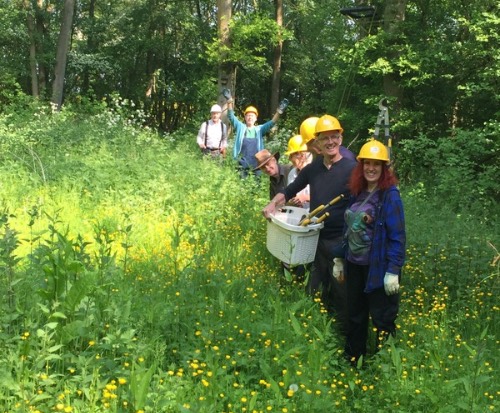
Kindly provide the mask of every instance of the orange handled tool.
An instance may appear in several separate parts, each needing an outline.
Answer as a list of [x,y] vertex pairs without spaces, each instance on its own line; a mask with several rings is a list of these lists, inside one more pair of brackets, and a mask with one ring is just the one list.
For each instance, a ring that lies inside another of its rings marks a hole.
[[320,217],[318,219],[315,223],[316,224],[320,223],[326,219],[330,214],[327,212]]
[[[317,215],[321,212],[328,207],[333,205],[338,202],[346,196],[344,194],[340,194],[340,195],[331,200],[328,204],[319,206],[310,213],[299,222],[299,226],[306,226],[310,224],[312,222],[311,219],[312,218]],[[326,219],[326,217],[322,219]]]

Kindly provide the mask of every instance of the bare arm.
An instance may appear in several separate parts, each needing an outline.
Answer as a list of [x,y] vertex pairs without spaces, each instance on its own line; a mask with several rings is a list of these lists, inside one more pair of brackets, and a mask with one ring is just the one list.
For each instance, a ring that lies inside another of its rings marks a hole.
[[279,193],[274,196],[274,197],[270,202],[262,211],[262,213],[265,218],[269,218],[270,215],[273,215],[278,208],[285,204],[286,200],[285,196],[283,193]]

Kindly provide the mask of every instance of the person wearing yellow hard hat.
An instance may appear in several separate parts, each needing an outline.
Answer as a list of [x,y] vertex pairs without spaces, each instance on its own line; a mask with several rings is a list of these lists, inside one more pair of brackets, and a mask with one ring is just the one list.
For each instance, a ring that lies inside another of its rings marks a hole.
[[395,334],[396,328],[395,322],[399,309],[399,284],[405,257],[406,234],[403,205],[397,185],[397,180],[389,166],[389,152],[384,144],[376,140],[370,140],[362,146],[357,157],[359,161],[350,178],[349,185],[352,195],[349,206],[345,212],[347,248],[345,261],[336,259],[333,272],[335,277],[344,277],[344,265],[348,307],[348,320],[346,336],[345,355],[354,365],[367,351],[367,341],[370,315],[377,332],[377,337],[381,343],[383,339]]
[[[316,139],[318,139],[319,135],[325,136],[325,134],[339,134],[342,140],[344,130],[341,125],[338,119],[335,117],[327,114],[320,117],[317,122],[315,126],[314,139],[314,145],[318,145]],[[350,159],[355,160],[355,156],[349,149],[344,146],[340,144],[339,147],[340,156]]]
[[[328,131],[338,131],[343,135],[343,129],[338,119],[330,115],[325,115],[320,118],[316,117],[309,117],[302,122],[300,126],[300,135],[303,137],[309,152],[313,154],[313,158],[321,154],[321,150],[316,140],[316,136],[319,131],[325,132]],[[343,146],[340,146],[341,155],[350,159],[355,159],[354,155],[350,150]],[[318,127],[318,131],[316,131],[316,127]]]
[[309,152],[314,156],[315,156],[320,154],[320,149],[315,143],[315,132],[316,124],[319,119],[318,117],[309,117],[302,122],[299,129],[299,132],[303,139],[303,141],[306,145]]
[[235,115],[234,110],[234,101],[229,89],[223,89],[223,96],[227,99],[228,111],[228,118],[234,129],[234,133],[235,137],[233,151],[233,158],[238,161],[240,171],[242,178],[246,177],[249,173],[254,172],[257,176],[261,172],[256,163],[255,154],[264,148],[264,137],[278,121],[280,116],[285,110],[289,102],[285,99],[281,101],[277,110],[270,120],[261,125],[256,124],[259,113],[256,107],[252,106],[248,106],[244,111],[244,122],[240,121]]
[[[288,175],[287,184],[292,183],[303,168],[312,161],[312,156],[308,150],[306,145],[303,141],[303,137],[300,135],[296,135],[289,139],[287,149],[284,154],[288,156],[293,166]],[[307,209],[309,209],[310,194],[309,185],[301,191],[293,198],[289,202],[289,204]]]
[[[329,214],[324,221],[324,225],[320,232],[316,253],[306,288],[307,293],[313,296],[319,295],[328,312],[338,320],[340,329],[345,331],[347,319],[347,309],[345,283],[341,282],[333,277],[333,258],[344,256],[343,246],[344,212],[348,205],[349,192],[348,183],[351,173],[357,164],[356,160],[343,157],[340,151],[343,130],[338,122],[332,116],[327,115],[318,119],[315,126],[315,136],[316,142],[321,152],[319,156],[301,170],[296,179],[270,201],[270,203],[261,211],[266,218],[275,213],[276,209],[287,202],[308,185],[310,186],[310,207],[311,211],[326,205],[324,212]],[[330,204],[334,199],[340,201]]]

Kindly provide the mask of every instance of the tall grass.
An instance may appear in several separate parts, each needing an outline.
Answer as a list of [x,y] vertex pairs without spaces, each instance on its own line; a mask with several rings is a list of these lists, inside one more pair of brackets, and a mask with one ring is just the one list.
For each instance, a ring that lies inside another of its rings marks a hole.
[[493,247],[500,245],[495,218],[454,214],[422,197],[415,188],[403,188],[409,240],[403,282],[399,332],[359,369],[342,361],[343,340],[317,299],[307,297],[299,283],[285,281],[278,262],[265,249],[265,222],[259,213],[267,198],[267,182],[240,181],[230,161],[222,165],[201,158],[195,150],[194,136],[182,135],[163,137],[121,123],[113,113],[79,118],[67,112],[58,117],[41,116],[29,124],[1,122],[10,139],[4,140],[0,175],[0,280],[2,294],[0,320],[0,406],[4,412],[322,412],[334,409],[341,412],[387,411],[410,412],[481,412],[499,409],[498,376],[494,366],[498,364],[498,254]]

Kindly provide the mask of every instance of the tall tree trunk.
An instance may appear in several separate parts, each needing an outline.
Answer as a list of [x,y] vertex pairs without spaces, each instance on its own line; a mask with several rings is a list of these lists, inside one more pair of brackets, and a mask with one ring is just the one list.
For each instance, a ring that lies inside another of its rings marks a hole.
[[[388,36],[388,45],[389,49],[394,45],[394,51],[388,53],[387,59],[394,60],[399,57],[399,52],[397,51],[399,42],[401,42],[400,36],[400,24],[405,20],[406,0],[387,0],[387,1],[384,11],[384,29]],[[399,72],[391,72],[383,76],[384,91],[387,96],[395,98],[394,109],[398,112],[402,105],[403,93],[403,89],[399,83]]]
[[[44,0],[36,0],[35,18],[36,24],[36,37],[37,53],[38,57],[37,61],[38,69],[38,89],[42,97],[47,97],[48,91],[47,92],[48,74],[47,65],[44,59],[40,59],[40,56],[44,56],[43,38],[44,40],[46,32],[45,27],[45,13],[41,11],[44,10],[44,4]],[[45,7],[46,10],[50,5],[48,3]]]
[[[90,30],[88,35],[87,44],[87,53],[92,54],[97,50],[97,45],[95,33],[95,6],[96,0],[90,0],[89,5],[88,13],[88,17],[90,25]],[[86,67],[83,73],[82,78],[82,91],[85,96],[90,88],[90,75],[88,67]]]
[[32,96],[38,98],[39,96],[39,89],[38,78],[37,63],[36,50],[35,21],[32,8],[29,1],[25,0],[23,4],[27,14],[27,23],[28,33],[30,41],[29,56],[30,68],[31,84],[31,88]]
[[70,45],[73,19],[75,3],[75,0],[65,0],[63,10],[61,27],[59,35],[56,58],[55,74],[52,97],[52,102],[56,109],[60,110],[62,104],[64,84],[65,72],[68,54]]
[[[281,63],[283,44],[280,33],[278,43],[274,51],[273,72],[271,92],[271,112],[274,113],[278,107],[279,99],[280,84],[281,74]],[[276,22],[279,28],[280,32],[282,28],[283,24],[283,0],[275,0],[276,16]]]
[[[217,15],[218,37],[223,48],[230,48],[229,29],[229,25],[232,15],[232,0],[217,0]],[[235,67],[232,62],[226,62],[226,54],[223,49],[220,58],[220,62],[218,72],[218,86],[219,96],[218,101],[223,107],[226,103],[220,93],[222,89],[227,88],[231,89],[232,93],[235,94]]]
[[36,3],[33,3],[35,8],[35,22],[36,24],[35,43],[37,47],[37,54],[38,56],[37,61],[38,83],[39,94],[46,98],[47,94],[46,87],[48,75],[47,77],[48,70],[46,66],[46,62],[39,57],[44,55],[43,40],[45,36],[45,22],[42,11],[44,6],[44,0],[37,0]]

